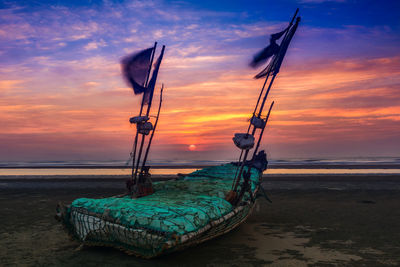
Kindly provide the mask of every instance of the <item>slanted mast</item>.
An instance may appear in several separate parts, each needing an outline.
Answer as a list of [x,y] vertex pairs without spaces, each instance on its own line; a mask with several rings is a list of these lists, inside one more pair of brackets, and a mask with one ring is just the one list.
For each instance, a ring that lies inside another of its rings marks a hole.
[[[162,47],[160,54],[153,68],[152,67],[157,45],[156,41],[154,46],[124,58],[121,62],[124,77],[127,82],[132,88],[135,94],[143,94],[140,109],[138,116],[130,118],[129,122],[136,125],[136,132],[133,147],[131,154],[132,164],[132,173],[131,178],[127,182],[127,190],[136,197],[140,197],[153,193],[149,170],[150,168],[146,164],[152,140],[155,132],[161,108],[163,85],[160,91],[160,100],[157,114],[154,125],[150,120],[150,113],[153,99],[154,91],[160,66],[164,55],[165,46]],[[143,160],[141,160],[147,134],[150,135]],[[144,105],[147,105],[146,113],[143,114]],[[153,70],[151,78],[150,75],[152,68]]]
[[[268,46],[255,55],[253,60],[249,66],[256,67],[267,61],[266,67],[253,78],[257,79],[265,77],[265,81],[263,85],[256,104],[246,133],[236,133],[233,139],[234,144],[241,150],[234,181],[232,185],[232,190],[227,194],[226,199],[235,206],[239,204],[245,192],[250,192],[250,196],[253,200],[249,183],[250,172],[252,167],[259,167],[254,165],[256,158],[266,155],[262,150],[260,155],[257,154],[262,138],[266,126],[275,101],[271,102],[267,115],[263,118],[262,114],[268,97],[269,92],[276,77],[280,70],[281,65],[289,45],[297,29],[300,20],[297,16],[299,9],[297,9],[287,28],[280,32],[271,35],[269,47]],[[247,160],[250,150],[254,148],[252,157],[248,162]],[[258,129],[260,130],[258,134],[257,143],[255,142],[256,138],[256,134]],[[279,45],[275,42],[282,38],[282,40]],[[267,90],[264,92],[267,82],[268,84]],[[246,171],[244,166],[248,166]]]

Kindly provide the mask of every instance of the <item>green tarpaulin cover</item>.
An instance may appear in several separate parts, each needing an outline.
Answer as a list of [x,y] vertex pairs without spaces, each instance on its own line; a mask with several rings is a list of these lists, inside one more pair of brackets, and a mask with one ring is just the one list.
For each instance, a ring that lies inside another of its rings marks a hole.
[[[225,195],[231,188],[236,171],[238,167],[232,164],[224,164],[226,165],[205,168],[194,172],[176,181],[167,181],[154,183],[154,187],[155,193],[141,198],[133,199],[128,196],[122,197],[112,197],[100,199],[79,198],[72,202],[71,208],[75,208],[84,209],[90,213],[101,214],[113,219],[123,226],[137,228],[142,228],[167,233],[174,233],[180,235],[199,230],[210,222],[219,218],[232,211],[233,208],[231,204],[225,200]],[[251,171],[251,186],[253,192],[259,181],[259,171],[253,168]]]

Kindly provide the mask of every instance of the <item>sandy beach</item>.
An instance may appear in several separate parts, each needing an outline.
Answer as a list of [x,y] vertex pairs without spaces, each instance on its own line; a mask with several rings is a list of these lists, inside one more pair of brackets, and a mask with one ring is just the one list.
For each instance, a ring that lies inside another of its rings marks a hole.
[[189,266],[261,266],[395,266],[400,264],[400,177],[395,175],[387,176],[341,176],[283,177],[273,176],[263,182],[272,203],[268,203],[261,196],[253,213],[245,223],[230,233],[211,241],[189,249],[153,260],[144,260],[129,256],[115,249],[94,247],[78,249],[79,244],[69,238],[60,225],[54,218],[55,208],[58,201],[69,202],[78,197],[95,197],[110,196],[124,192],[123,178],[101,179],[95,180],[82,177],[78,180],[62,179],[12,179],[0,178],[0,261],[3,266],[129,266]]

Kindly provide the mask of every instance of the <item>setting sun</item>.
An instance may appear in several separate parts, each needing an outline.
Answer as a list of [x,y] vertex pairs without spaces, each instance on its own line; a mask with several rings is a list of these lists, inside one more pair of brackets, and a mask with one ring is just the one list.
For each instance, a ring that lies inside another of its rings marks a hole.
[[188,146],[188,148],[191,152],[192,151],[196,150],[196,145],[195,145],[192,144]]

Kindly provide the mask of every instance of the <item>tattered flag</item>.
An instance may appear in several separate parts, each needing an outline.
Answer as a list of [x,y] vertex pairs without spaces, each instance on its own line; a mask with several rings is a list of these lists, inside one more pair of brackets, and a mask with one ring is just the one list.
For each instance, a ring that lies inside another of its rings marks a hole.
[[280,48],[278,44],[276,44],[276,40],[278,40],[286,33],[289,28],[288,26],[286,29],[280,32],[271,35],[270,40],[270,44],[262,50],[255,55],[250,65],[254,68],[258,66],[266,61],[272,56],[278,53]]
[[276,75],[279,71],[290,42],[297,28],[300,21],[300,18],[298,17],[295,24],[291,25],[283,31],[279,33],[271,35],[271,41],[273,37],[279,39],[286,31],[287,33],[281,43],[278,47],[278,51],[274,54],[271,56],[273,56],[266,67],[259,73],[253,78],[258,79],[266,76],[273,71]]
[[281,48],[278,55],[277,54],[277,58],[273,67],[274,74],[277,74],[279,71],[285,55],[289,45],[297,29],[298,25],[300,21],[300,17],[298,17],[295,24],[293,26],[285,37],[281,44]]
[[275,44],[277,43],[271,39],[270,45],[266,47],[254,56],[254,57],[250,65],[251,66],[254,68],[260,65],[266,61],[272,56],[279,52],[279,45]]
[[150,59],[154,49],[153,48],[149,48],[139,52],[129,55],[125,57],[121,60],[121,65],[123,76],[128,84],[131,86],[135,94],[145,93],[147,90],[144,83],[145,83],[148,72],[149,71]]
[[148,84],[147,90],[145,91],[144,100],[145,102],[143,103],[147,104],[151,103],[153,96],[154,90],[156,83],[158,73],[161,62],[163,57],[165,47],[164,45],[159,56],[154,66],[152,76]]
[[287,32],[290,27],[289,25],[287,28],[282,31],[271,35],[271,39],[276,41],[277,40],[278,40]]

